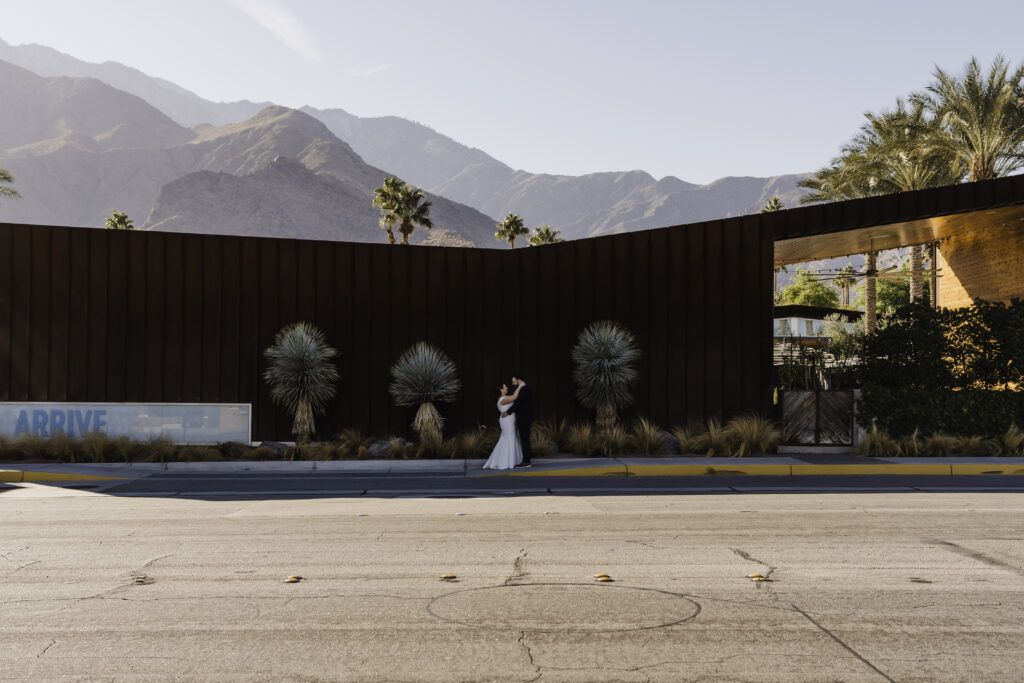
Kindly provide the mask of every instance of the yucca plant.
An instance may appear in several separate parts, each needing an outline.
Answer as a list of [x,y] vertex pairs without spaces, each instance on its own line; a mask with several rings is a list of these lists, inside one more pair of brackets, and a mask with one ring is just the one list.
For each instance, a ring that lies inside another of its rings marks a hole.
[[637,453],[649,455],[664,455],[666,447],[666,439],[661,427],[641,416],[634,424],[632,432],[633,442]]
[[577,343],[572,350],[572,356],[575,366],[573,375],[577,388],[577,397],[585,407],[596,410],[598,429],[604,431],[616,424],[618,409],[633,404],[632,387],[638,376],[634,366],[640,355],[633,334],[616,322],[606,320],[593,323],[581,332]]
[[922,454],[927,457],[945,457],[954,455],[957,449],[958,441],[955,437],[948,435],[939,433],[935,433],[928,437],[924,442],[922,450]]
[[615,424],[608,428],[599,432],[596,437],[596,445],[597,451],[607,457],[611,457],[623,454],[633,446],[632,438],[628,431],[621,425]]
[[781,432],[773,422],[757,414],[747,414],[734,417],[727,424],[725,430],[733,446],[732,456],[737,457],[743,457],[758,453],[771,453],[776,451],[782,437]]
[[566,439],[569,450],[576,455],[585,456],[589,456],[593,454],[597,447],[597,443],[593,426],[588,423],[581,423],[568,428]]
[[893,439],[883,430],[879,430],[876,425],[872,425],[871,431],[867,433],[859,446],[859,452],[861,456],[868,457],[898,457],[900,454],[899,444]]
[[1024,430],[1019,429],[1015,424],[1011,424],[1007,431],[998,438],[999,445],[1001,454],[1005,456],[1019,456],[1024,454]]
[[409,406],[420,405],[411,426],[420,435],[421,449],[440,446],[444,419],[435,407],[435,403],[456,401],[460,393],[461,385],[455,364],[443,351],[425,342],[421,341],[404,352],[390,370],[392,379],[389,390],[397,406]]
[[293,418],[292,434],[298,444],[307,443],[315,430],[315,416],[325,412],[327,404],[335,394],[339,376],[332,359],[337,355],[337,351],[326,343],[323,332],[312,324],[302,321],[289,325],[278,332],[273,345],[263,353],[270,363],[263,377],[271,386],[271,396],[274,402],[286,410]]

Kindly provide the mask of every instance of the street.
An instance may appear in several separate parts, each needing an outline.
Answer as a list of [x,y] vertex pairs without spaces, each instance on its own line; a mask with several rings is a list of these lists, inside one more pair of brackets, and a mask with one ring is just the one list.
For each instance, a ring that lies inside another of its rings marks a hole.
[[313,483],[256,477],[232,488],[222,477],[151,477],[97,491],[30,484],[0,487],[0,677],[4,680],[102,679],[419,680],[556,680],[1001,681],[1018,679],[1024,660],[1019,647],[1024,613],[1024,498],[1019,493],[900,490],[852,493],[692,491],[705,483],[725,486],[720,477],[686,480],[688,493],[535,495],[525,489],[550,486],[544,477],[513,495],[474,495],[475,479],[461,492],[428,497],[391,482],[394,493],[368,494],[370,477],[357,487],[350,477]]

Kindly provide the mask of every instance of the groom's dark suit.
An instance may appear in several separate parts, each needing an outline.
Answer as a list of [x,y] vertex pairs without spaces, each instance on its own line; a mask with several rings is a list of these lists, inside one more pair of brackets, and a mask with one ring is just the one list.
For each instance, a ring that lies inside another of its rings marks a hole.
[[531,464],[532,450],[530,442],[530,429],[534,420],[534,413],[531,388],[528,384],[521,388],[517,399],[507,412],[516,414],[516,427],[520,437],[520,442],[523,453],[523,464]]

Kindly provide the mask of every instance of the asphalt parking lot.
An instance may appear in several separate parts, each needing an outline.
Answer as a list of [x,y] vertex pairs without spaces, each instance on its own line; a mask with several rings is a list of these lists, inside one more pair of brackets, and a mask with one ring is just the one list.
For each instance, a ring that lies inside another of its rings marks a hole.
[[[7,680],[97,679],[566,680],[895,680],[1014,680],[1024,663],[1019,647],[1024,611],[1024,497],[1013,492],[706,495],[531,496],[446,498],[360,496],[230,499],[124,496],[28,484],[0,492],[0,678]],[[282,583],[290,574],[304,577],[296,583]]]

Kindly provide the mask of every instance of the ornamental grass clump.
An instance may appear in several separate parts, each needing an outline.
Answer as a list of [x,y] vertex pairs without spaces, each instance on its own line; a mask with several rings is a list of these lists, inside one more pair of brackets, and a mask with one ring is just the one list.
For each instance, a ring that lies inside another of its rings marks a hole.
[[859,452],[862,457],[898,457],[900,454],[899,444],[893,439],[883,430],[879,430],[876,425],[872,425],[871,431],[866,434],[859,447]]
[[298,322],[279,330],[273,345],[263,353],[270,363],[263,377],[271,385],[271,396],[274,402],[286,410],[293,418],[292,433],[297,443],[307,443],[315,430],[315,416],[325,412],[327,404],[334,395],[339,376],[332,359],[337,356],[337,351],[326,343],[323,332],[308,322]]
[[679,450],[680,454],[696,454],[701,452],[702,436],[705,432],[704,426],[696,422],[690,422],[684,427],[675,426],[670,431],[679,443]]
[[940,433],[936,433],[928,437],[924,442],[921,453],[926,457],[946,457],[955,455],[958,447],[958,440],[952,436]]
[[593,426],[588,423],[582,423],[569,427],[567,432],[566,441],[569,451],[576,455],[583,456],[589,456],[593,454],[597,448],[597,440]]
[[730,456],[733,450],[729,431],[715,417],[707,421],[706,429],[694,441],[693,445],[696,453],[703,453],[706,457],[723,456]]
[[598,453],[602,454],[606,457],[612,457],[622,454],[628,450],[632,444],[632,440],[628,431],[622,425],[615,424],[610,427],[599,432],[596,438],[596,448]]
[[957,448],[958,454],[964,457],[989,457],[998,455],[999,449],[999,445],[997,441],[979,436],[973,436],[969,437],[961,437],[958,441]]
[[1007,431],[997,438],[1001,454],[1005,456],[1019,456],[1024,455],[1024,431],[1017,427],[1016,424],[1011,424]]
[[456,401],[460,393],[461,385],[455,364],[443,351],[425,342],[419,342],[403,353],[390,370],[392,380],[389,390],[397,406],[420,406],[412,423],[413,429],[420,435],[420,451],[434,450],[441,446],[444,419],[435,407],[435,403]]
[[617,423],[619,409],[633,404],[632,387],[638,376],[634,366],[640,355],[633,334],[616,322],[606,320],[593,323],[580,333],[577,343],[572,350],[572,358],[575,365],[573,377],[577,387],[577,399],[586,407],[597,411],[597,428],[603,432]]
[[666,448],[666,439],[661,427],[641,416],[634,424],[632,432],[633,442],[636,452],[640,454],[651,455],[664,455]]
[[729,440],[733,446],[732,453],[733,457],[744,457],[759,453],[772,453],[776,451],[783,435],[773,422],[757,414],[746,414],[734,417],[728,423],[725,428]]

